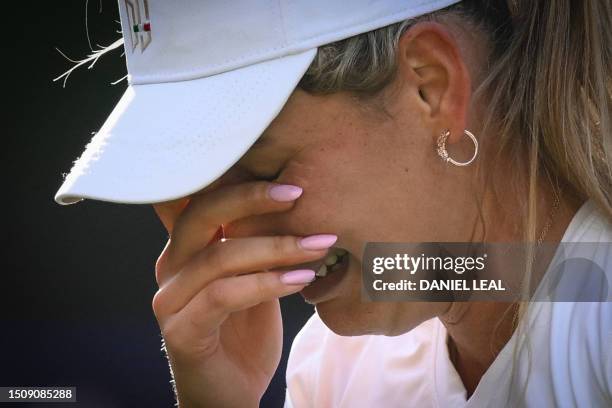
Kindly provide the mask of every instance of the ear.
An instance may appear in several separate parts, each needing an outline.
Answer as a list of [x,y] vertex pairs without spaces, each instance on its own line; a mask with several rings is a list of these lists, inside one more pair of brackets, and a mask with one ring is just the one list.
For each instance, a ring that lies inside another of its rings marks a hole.
[[429,122],[434,130],[434,142],[444,129],[449,129],[451,133],[448,142],[453,144],[461,139],[466,126],[468,107],[471,96],[471,82],[469,73],[462,56],[458,45],[445,26],[434,22],[422,22],[414,25],[403,35],[399,43],[398,56],[398,71],[410,85],[409,89],[419,101],[424,110],[425,120]]

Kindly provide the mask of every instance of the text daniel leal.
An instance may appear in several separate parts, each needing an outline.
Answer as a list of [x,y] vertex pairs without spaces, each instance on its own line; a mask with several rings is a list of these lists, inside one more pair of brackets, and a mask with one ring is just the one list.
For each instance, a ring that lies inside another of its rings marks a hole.
[[375,280],[373,283],[374,290],[381,291],[391,290],[408,291],[413,291],[417,290],[426,291],[428,290],[433,291],[445,290],[452,291],[505,291],[506,289],[501,280],[456,280],[452,279],[448,280],[427,280],[423,279],[418,281],[418,287],[417,282],[404,279],[396,282],[385,282],[381,280]]

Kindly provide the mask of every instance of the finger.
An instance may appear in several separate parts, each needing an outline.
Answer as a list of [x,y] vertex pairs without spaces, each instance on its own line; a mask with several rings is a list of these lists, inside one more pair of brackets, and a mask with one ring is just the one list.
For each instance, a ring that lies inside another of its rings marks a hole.
[[162,203],[154,204],[153,207],[155,211],[168,233],[171,233],[176,219],[178,218],[181,213],[188,204],[190,199],[184,198],[176,200]]
[[171,237],[171,243],[168,247],[168,265],[177,269],[187,260],[207,245],[221,224],[225,224],[247,216],[288,210],[293,206],[293,202],[301,195],[302,189],[295,186],[282,185],[266,182],[252,182],[223,187],[205,194],[194,196],[174,225]]
[[[184,265],[180,272],[166,282],[161,288],[157,296],[158,307],[163,310],[165,314],[172,314],[184,307],[198,292],[211,282],[217,279],[243,273],[294,265],[314,261],[321,258],[326,254],[329,247],[335,243],[336,237],[332,235],[321,235],[304,238],[290,236],[256,237],[235,239],[217,243],[201,252]],[[302,240],[311,244],[301,245]],[[316,246],[312,247],[312,242],[318,242]]]
[[[250,308],[261,303],[272,300],[295,293],[301,290],[314,279],[315,273],[311,270],[297,270],[283,273],[277,271],[263,272],[224,278],[216,280],[202,290],[183,308],[175,314],[157,316],[160,320],[170,322],[164,326],[174,326],[173,334],[182,338],[199,338],[212,334],[230,313]],[[180,329],[186,331],[181,335],[175,332]]]
[[205,194],[206,192],[214,190],[225,184],[236,184],[248,180],[248,176],[241,168],[231,168],[215,181],[200,191],[195,193],[191,196],[171,201],[154,204],[153,206],[163,224],[169,233],[171,233],[175,221],[189,202],[191,197]]
[[[289,224],[286,216],[290,216],[290,214],[274,213],[264,214],[243,218],[235,221],[230,224],[225,225],[225,234],[229,237],[236,238],[258,236],[270,236],[278,234],[278,231],[286,229]],[[308,231],[308,226],[302,226],[303,231]],[[291,233],[289,230],[287,233]]]
[[[168,240],[164,249],[161,253],[156,262],[155,272],[155,276],[157,284],[161,287],[166,282],[173,277],[176,273],[172,268],[167,266],[168,264],[168,249],[171,243],[171,240]],[[224,227],[222,224],[217,230],[207,245],[208,246],[221,240],[224,236]]]

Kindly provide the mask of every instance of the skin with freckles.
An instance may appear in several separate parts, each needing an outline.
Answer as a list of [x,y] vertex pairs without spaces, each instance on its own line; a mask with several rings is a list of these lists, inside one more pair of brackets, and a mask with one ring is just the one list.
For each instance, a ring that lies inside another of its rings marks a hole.
[[[335,245],[349,252],[349,268],[339,285],[315,303],[319,316],[329,328],[340,335],[382,334],[395,335],[405,333],[430,318],[439,317],[448,327],[449,342],[456,351],[455,365],[470,395],[513,330],[512,313],[505,313],[513,305],[489,303],[459,304],[443,303],[361,302],[361,257],[364,244],[369,241],[392,242],[510,242],[523,240],[516,221],[519,200],[511,190],[494,195],[486,186],[476,184],[478,167],[493,165],[485,162],[466,167],[456,167],[443,162],[436,154],[435,141],[445,128],[451,131],[448,146],[449,153],[460,162],[472,156],[473,144],[461,134],[465,128],[475,132],[484,152],[495,143],[495,134],[480,135],[481,111],[472,91],[480,76],[484,61],[484,41],[476,34],[466,32],[450,21],[446,24],[423,22],[411,27],[399,43],[397,75],[380,95],[363,99],[351,94],[312,95],[298,89],[259,140],[239,162],[205,192],[229,185],[255,180],[267,180],[302,187],[303,194],[288,211],[255,215],[226,224],[226,236],[233,238],[256,236],[334,234],[339,238]],[[579,204],[566,195],[545,240],[558,242]],[[187,201],[155,205],[160,218],[170,228]],[[538,213],[543,225],[552,205],[552,193],[545,183],[541,183]],[[513,174],[526,170],[514,168],[511,162],[494,163],[497,173]]]

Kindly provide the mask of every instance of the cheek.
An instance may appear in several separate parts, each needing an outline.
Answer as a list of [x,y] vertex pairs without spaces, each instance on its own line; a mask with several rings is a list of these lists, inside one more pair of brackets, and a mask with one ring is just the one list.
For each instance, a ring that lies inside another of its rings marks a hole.
[[375,135],[354,132],[349,136],[329,138],[323,143],[306,148],[286,162],[276,182],[294,184],[303,188],[304,192],[292,210],[278,219],[284,230],[291,233],[312,234],[329,232],[345,234],[359,248],[363,241],[411,240],[423,232],[420,224],[429,225],[428,218],[429,208],[422,206],[428,196],[427,181],[423,170],[427,167],[416,148],[408,146],[398,146],[398,142],[383,135]]
[[[397,219],[388,215],[407,212],[406,203],[410,202],[411,188],[397,188],[397,186],[415,186],[409,175],[414,172],[406,171],[401,161],[395,158],[391,152],[379,143],[374,143],[369,135],[356,135],[348,142],[331,144],[303,151],[288,162],[276,182],[299,185],[305,192],[285,219],[290,230],[306,233],[322,233],[327,228],[333,228],[335,232],[350,232],[357,238],[361,231],[368,231],[368,237],[360,237],[372,241],[375,237],[389,239],[389,232],[393,230]],[[385,221],[390,221],[393,225],[386,225]],[[359,219],[360,223],[356,224],[354,219]],[[382,183],[381,180],[393,181]]]
[[378,191],[385,185],[380,182],[383,172],[387,178],[394,171],[385,165],[384,155],[376,152],[377,146],[367,142],[368,137],[354,133],[349,137],[339,135],[335,138],[327,139],[324,145],[320,145],[302,151],[286,164],[277,182],[295,184],[305,189],[303,195],[297,202],[287,220],[292,230],[307,233],[337,233],[349,235],[358,239],[361,231],[370,231],[370,227],[354,221],[377,213],[378,196],[386,193]]
[[322,233],[330,223],[330,219],[339,219],[339,203],[341,199],[341,191],[338,187],[338,182],[344,179],[339,152],[329,148],[320,148],[303,152],[287,163],[276,181],[280,183],[294,184],[303,188],[304,192],[286,218],[290,230],[306,233]]

